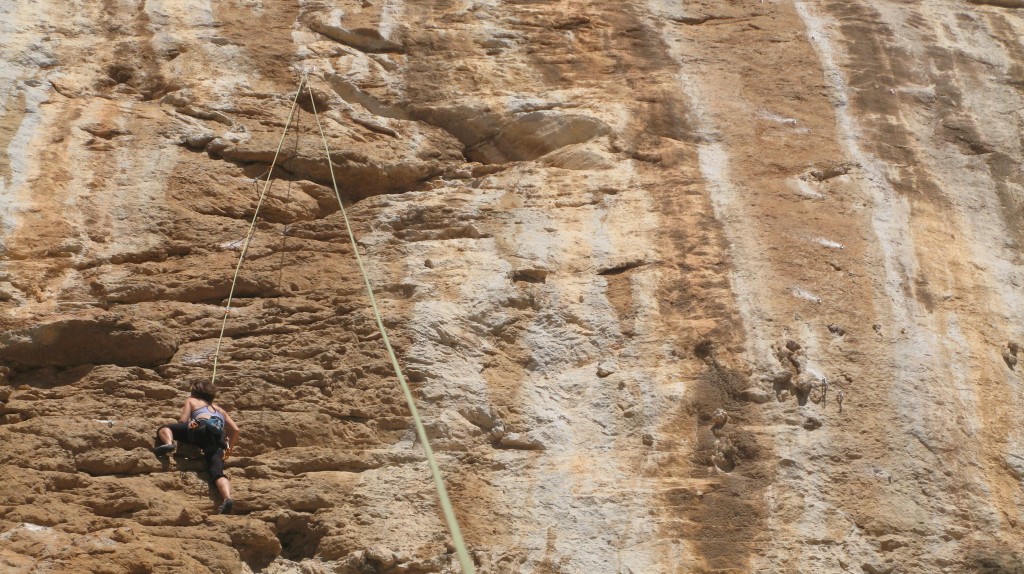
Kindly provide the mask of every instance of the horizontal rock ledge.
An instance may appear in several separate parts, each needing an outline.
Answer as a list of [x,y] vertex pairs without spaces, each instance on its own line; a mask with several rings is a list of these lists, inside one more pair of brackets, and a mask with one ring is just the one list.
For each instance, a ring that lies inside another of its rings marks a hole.
[[121,366],[153,366],[164,363],[174,355],[179,342],[167,329],[152,321],[129,321],[116,314],[97,311],[72,317],[66,316],[48,320],[25,328],[11,330],[0,334],[0,359],[18,368],[53,367],[67,367],[85,364],[113,364]]

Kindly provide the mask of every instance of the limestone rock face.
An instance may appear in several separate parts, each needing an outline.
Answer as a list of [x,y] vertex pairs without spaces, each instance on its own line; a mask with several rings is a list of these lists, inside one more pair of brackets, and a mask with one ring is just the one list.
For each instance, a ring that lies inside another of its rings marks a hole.
[[[106,3],[0,2],[0,572],[422,573],[459,571],[410,415],[383,348],[330,182],[332,165],[389,330],[437,455],[479,573],[839,572],[1024,572],[1024,370],[1017,364],[1024,327],[1024,11],[1011,0],[671,1],[190,0],[178,2],[120,0]],[[218,363],[219,400],[243,429],[228,467],[235,514],[219,517],[200,453],[185,447],[165,461],[151,454],[156,426],[176,420],[191,382],[209,377],[235,265],[278,146],[277,166],[238,280]],[[303,72],[313,87],[288,113]],[[314,107],[332,152],[323,153]]]

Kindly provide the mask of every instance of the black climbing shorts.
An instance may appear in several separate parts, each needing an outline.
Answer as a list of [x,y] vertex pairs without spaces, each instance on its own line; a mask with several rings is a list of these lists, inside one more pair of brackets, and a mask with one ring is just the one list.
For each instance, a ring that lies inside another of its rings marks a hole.
[[210,476],[210,480],[214,482],[225,476],[224,471],[224,446],[222,433],[213,433],[206,424],[194,429],[189,428],[189,423],[183,422],[162,426],[171,429],[173,440],[194,445],[202,449]]

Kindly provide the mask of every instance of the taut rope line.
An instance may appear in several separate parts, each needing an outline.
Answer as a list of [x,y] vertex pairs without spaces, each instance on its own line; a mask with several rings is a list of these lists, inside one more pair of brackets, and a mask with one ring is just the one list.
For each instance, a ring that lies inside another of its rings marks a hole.
[[466,548],[458,523],[434,454],[428,440],[424,426],[418,412],[412,393],[404,376],[384,326],[371,284],[360,254],[354,234],[340,195],[334,172],[327,140],[315,104],[315,99],[307,80],[306,84],[318,129],[322,138],[333,187],[357,263],[365,284],[374,316],[380,333],[413,419],[417,434],[428,462],[443,513],[452,538],[463,574],[475,574],[475,568]]
[[[286,219],[283,227],[280,248],[280,252],[278,276],[278,286],[279,296],[282,291],[283,277],[283,270],[285,259],[287,236],[290,227]],[[301,133],[301,117],[302,107],[296,109],[295,132],[295,141],[293,149],[293,157],[298,157],[299,141]],[[286,195],[284,201],[285,206],[289,205],[294,177],[288,180]],[[281,302],[278,302],[279,307]]]
[[259,211],[271,184],[273,171],[284,143],[288,128],[291,122],[303,86],[307,80],[307,76],[303,74],[297,90],[278,146],[271,165],[267,173],[267,179],[262,191],[259,196],[256,208],[251,222],[249,226],[233,276],[222,323],[216,346],[212,371],[211,382],[215,384],[220,351],[231,307],[232,300],[240,270],[254,233]]
[[222,343],[240,270],[254,233],[259,211],[270,187],[274,168],[279,157],[303,87],[308,89],[313,112],[324,146],[333,187],[357,264],[364,281],[375,320],[413,419],[418,439],[422,446],[429,465],[443,514],[452,538],[463,574],[476,574],[473,562],[469,555],[435,456],[430,444],[412,394],[384,326],[381,314],[346,211],[340,193],[334,172],[328,144],[318,112],[315,106],[315,99],[308,81],[308,74],[302,75],[280,140],[271,165],[267,172],[267,179],[258,199],[257,205],[246,235],[233,276],[215,352],[211,382],[215,382],[219,360],[219,353]]

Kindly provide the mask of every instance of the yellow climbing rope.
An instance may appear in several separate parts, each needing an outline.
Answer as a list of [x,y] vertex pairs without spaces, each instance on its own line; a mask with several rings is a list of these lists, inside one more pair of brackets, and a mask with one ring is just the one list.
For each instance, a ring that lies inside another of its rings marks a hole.
[[427,459],[444,517],[452,538],[463,574],[475,574],[475,569],[467,549],[435,456],[430,444],[411,391],[385,329],[378,305],[349,220],[341,198],[334,172],[327,139],[315,103],[315,99],[308,81],[308,74],[302,75],[278,146],[267,174],[267,179],[259,198],[234,273],[214,356],[212,382],[216,380],[219,355],[239,273],[252,238],[260,209],[271,184],[273,171],[284,143],[300,95],[304,86],[308,89],[314,115],[323,142],[331,177],[332,183],[357,264],[364,281],[375,320],[413,419],[417,435]]
[[301,79],[290,109],[289,114],[270,168],[266,172],[267,178],[263,189],[258,198],[257,205],[247,232],[233,276],[220,331],[215,349],[211,380],[215,384],[220,351],[229,315],[239,273],[250,243],[254,235],[254,231],[260,209],[272,182],[273,171],[284,144],[285,138],[297,105],[298,100],[307,77],[304,75]]
[[455,547],[458,559],[464,574],[475,574],[475,569],[467,550],[433,450],[430,445],[410,388],[404,376],[384,326],[382,319],[368,275],[361,257],[353,231],[341,198],[334,172],[328,144],[315,103],[315,99],[307,80],[306,84],[309,94],[315,119],[323,142],[333,186],[342,216],[359,269],[362,275],[374,316],[380,333],[413,419],[417,434],[428,462],[443,513]]

